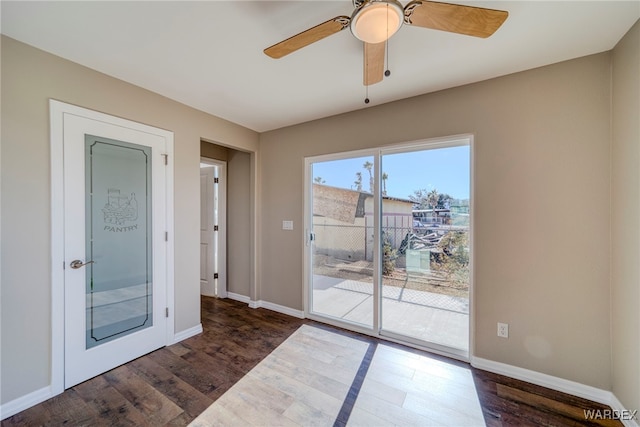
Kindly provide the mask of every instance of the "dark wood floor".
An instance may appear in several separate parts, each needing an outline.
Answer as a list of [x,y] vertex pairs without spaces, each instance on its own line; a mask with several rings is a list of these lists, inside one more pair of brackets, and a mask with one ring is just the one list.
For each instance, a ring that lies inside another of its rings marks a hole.
[[[294,318],[264,309],[252,309],[239,302],[202,297],[202,321],[204,332],[175,345],[158,350],[67,390],[62,394],[2,421],[2,426],[163,426],[185,426],[203,411],[281,343],[301,325],[307,323],[329,329],[334,329],[314,322]],[[478,395],[487,426],[560,426],[623,425],[616,421],[604,420],[589,422],[584,418],[584,410],[609,409],[603,405],[484,371],[472,369]],[[358,335],[359,339],[375,342],[374,338]],[[462,362],[450,361],[453,366],[460,366]],[[357,336],[353,333],[339,330],[346,335]],[[445,360],[437,356],[428,356]]]

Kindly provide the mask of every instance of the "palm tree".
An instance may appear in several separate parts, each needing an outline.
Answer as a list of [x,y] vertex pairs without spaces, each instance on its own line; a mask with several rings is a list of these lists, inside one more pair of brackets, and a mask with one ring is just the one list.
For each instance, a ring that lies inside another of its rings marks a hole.
[[363,164],[363,168],[367,170],[369,174],[370,179],[369,182],[369,192],[373,194],[374,180],[372,175],[372,171],[373,163],[367,161]]
[[315,177],[314,180],[314,182],[320,184],[324,184],[326,181],[321,177]]
[[434,217],[437,217],[436,209],[438,204],[439,199],[439,195],[436,189],[434,187],[434,189],[430,191],[427,195],[427,201],[429,205],[433,209],[433,213]]
[[354,182],[357,191],[362,191],[362,173],[360,172],[356,172],[356,179]]
[[384,172],[383,172],[381,177],[382,181],[382,195],[385,196],[387,195],[386,186],[386,181],[388,178],[388,174]]
[[427,200],[428,191],[425,189],[421,189],[417,190],[414,190],[413,194],[409,195],[409,199],[413,202],[416,209],[428,209],[429,206]]

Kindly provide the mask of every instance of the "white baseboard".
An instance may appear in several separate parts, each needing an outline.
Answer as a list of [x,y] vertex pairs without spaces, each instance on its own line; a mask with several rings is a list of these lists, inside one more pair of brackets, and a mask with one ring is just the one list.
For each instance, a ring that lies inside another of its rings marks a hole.
[[[4,404],[0,405],[0,420],[7,418],[29,408],[53,397],[60,393],[55,393],[50,385],[13,400]],[[195,335],[202,333],[202,323],[192,328],[180,332],[174,335],[173,342],[168,344],[174,344]]]
[[2,420],[18,413],[42,402],[56,395],[50,386],[47,386],[40,389],[6,403],[0,406],[0,420]]
[[265,301],[257,301],[257,305],[259,306],[255,308],[261,307],[297,318],[304,319],[305,317],[304,312],[300,310],[296,310],[288,307]]
[[[13,400],[4,404],[0,405],[0,420],[7,418],[53,397],[60,393],[53,392],[54,391],[51,385],[50,385]],[[202,333],[202,323],[192,328],[180,332],[174,335],[173,342],[167,344],[169,345],[177,343],[192,336]]]
[[259,300],[255,301],[246,296],[229,292],[228,291],[227,297],[234,300],[245,303],[251,308],[264,308],[284,314],[301,319],[305,318],[304,312],[300,310],[297,310],[284,306],[266,301]]
[[238,301],[244,303],[245,303],[251,308],[259,308],[259,301],[254,301],[250,299],[250,297],[243,295],[230,292],[227,292],[227,298]]
[[[610,404],[611,408],[619,413],[625,413],[626,409],[622,403],[618,399],[613,393],[612,396],[612,401]],[[638,418],[640,418],[640,412],[637,412],[635,420],[622,419],[620,420],[625,427],[640,427],[638,423]],[[640,411],[640,408],[637,409]]]
[[[619,414],[628,412],[612,392],[583,384],[534,371],[477,357],[471,357],[471,364],[473,367],[527,382],[586,399],[609,406]],[[624,420],[619,420],[627,427],[640,427],[635,420]]]
[[231,292],[227,292],[227,298],[238,301],[243,303],[250,304],[251,301],[249,297],[239,294]]
[[608,405],[611,403],[611,392],[568,380],[530,370],[485,359],[472,356],[471,363],[473,367],[485,370],[552,389],[590,400]]
[[203,328],[201,323],[199,324],[186,330],[179,332],[174,335],[173,342],[169,344],[174,344],[196,335],[197,335],[203,332]]

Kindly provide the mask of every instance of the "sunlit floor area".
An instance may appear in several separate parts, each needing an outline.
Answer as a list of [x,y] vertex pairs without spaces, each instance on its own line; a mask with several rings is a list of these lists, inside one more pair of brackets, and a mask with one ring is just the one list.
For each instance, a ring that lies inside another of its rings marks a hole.
[[155,351],[71,388],[61,394],[2,420],[1,427],[26,426],[185,426],[191,423],[196,426],[341,426],[352,425],[383,426],[387,425],[454,426],[466,425],[496,427],[547,425],[621,425],[620,421],[585,419],[585,411],[611,410],[604,405],[471,367],[464,363],[304,319],[300,319],[261,308],[253,309],[238,301],[203,296],[201,314],[203,333]]
[[193,422],[191,426],[230,425],[323,425],[384,426],[402,425],[407,426],[477,426],[485,424],[470,368],[460,367],[384,344],[370,343],[334,332],[309,325],[302,325],[297,331],[246,375]]

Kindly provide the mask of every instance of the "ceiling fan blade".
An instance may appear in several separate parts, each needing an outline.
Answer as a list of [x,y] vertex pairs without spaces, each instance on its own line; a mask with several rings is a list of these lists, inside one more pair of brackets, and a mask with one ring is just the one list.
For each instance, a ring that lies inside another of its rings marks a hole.
[[386,42],[382,42],[373,44],[369,43],[364,43],[364,80],[363,82],[365,86],[371,85],[382,81],[383,77]]
[[346,16],[338,16],[293,36],[263,50],[265,54],[275,59],[278,59],[291,53],[297,50],[338,32],[349,26],[350,18]]
[[506,11],[429,1],[416,0],[409,3],[405,8],[405,21],[411,25],[484,38],[491,36],[502,24],[509,15]]

